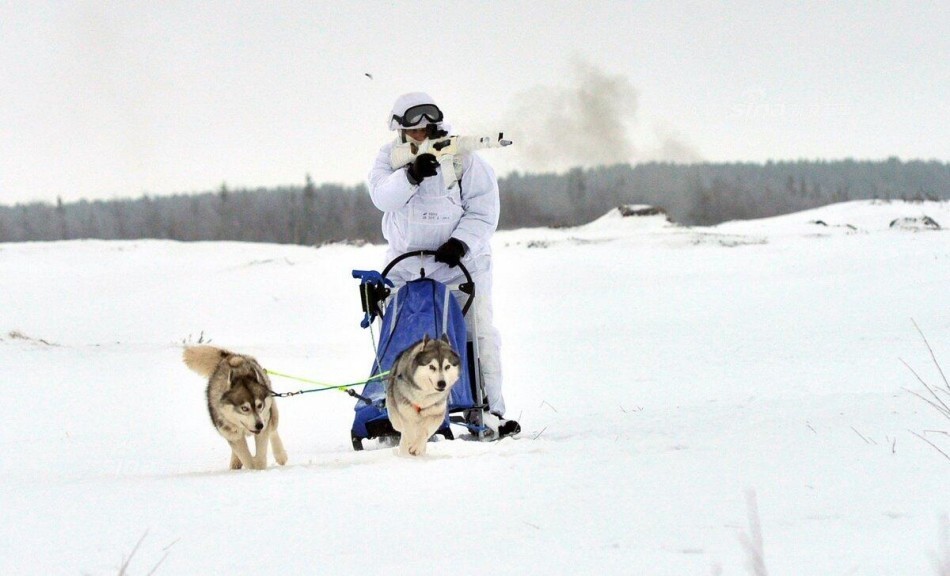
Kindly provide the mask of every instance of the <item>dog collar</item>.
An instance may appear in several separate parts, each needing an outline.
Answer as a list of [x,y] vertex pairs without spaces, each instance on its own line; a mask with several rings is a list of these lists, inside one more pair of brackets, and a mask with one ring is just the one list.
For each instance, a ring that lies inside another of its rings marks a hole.
[[[421,414],[421,411],[430,407],[432,406],[426,407],[421,405],[410,401],[407,398],[405,402],[415,410],[417,414]],[[434,403],[433,406],[435,405]]]

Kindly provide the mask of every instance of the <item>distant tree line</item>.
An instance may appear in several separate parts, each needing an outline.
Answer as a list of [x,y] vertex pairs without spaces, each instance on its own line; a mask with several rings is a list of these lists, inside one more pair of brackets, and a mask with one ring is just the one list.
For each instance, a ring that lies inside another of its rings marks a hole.
[[674,221],[688,225],[711,225],[730,220],[768,217],[856,199],[950,200],[950,163],[935,161],[903,161],[893,158],[885,161],[809,161],[753,163],[693,164],[651,163],[634,166],[619,165],[589,169],[574,168],[563,175],[511,175],[500,182],[503,209],[500,224],[504,228],[575,225],[591,221],[618,205],[632,203],[648,204],[663,208]]
[[[575,168],[564,174],[512,174],[499,180],[502,205],[500,229],[546,226],[571,226],[589,222],[621,204],[648,204],[664,208],[673,220],[688,225],[710,225],[729,220],[767,217],[855,199],[950,200],[950,164],[937,161],[901,161],[894,158],[883,161],[810,161],[754,163],[688,164],[656,163],[608,166],[589,169]],[[308,175],[303,186],[230,190],[225,184],[217,191],[197,194],[91,201],[20,204],[0,207],[0,242],[67,240],[72,239],[133,239],[146,238],[197,241],[218,240],[316,245],[334,242],[381,242],[380,213],[372,204],[365,186],[316,185]]]
[[12,207],[0,206],[0,242],[84,239],[167,239],[185,241],[239,241],[312,245],[343,241],[382,241],[378,213],[364,186],[348,187],[333,185],[316,186],[308,175],[305,186],[232,190],[223,184],[218,191],[196,194],[91,201],[19,204]]

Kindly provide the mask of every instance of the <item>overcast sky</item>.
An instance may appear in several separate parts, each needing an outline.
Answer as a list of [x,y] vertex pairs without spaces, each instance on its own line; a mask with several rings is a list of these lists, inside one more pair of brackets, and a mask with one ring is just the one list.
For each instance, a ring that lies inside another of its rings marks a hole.
[[433,95],[458,133],[507,132],[516,146],[484,154],[499,172],[561,170],[573,165],[656,160],[751,161],[809,159],[950,159],[950,5],[946,2],[551,2],[430,2],[0,1],[0,203],[108,198],[214,190],[225,182],[230,188],[302,184],[308,172],[317,183],[362,183],[379,147],[391,137],[386,124],[392,102],[402,92],[422,90]]

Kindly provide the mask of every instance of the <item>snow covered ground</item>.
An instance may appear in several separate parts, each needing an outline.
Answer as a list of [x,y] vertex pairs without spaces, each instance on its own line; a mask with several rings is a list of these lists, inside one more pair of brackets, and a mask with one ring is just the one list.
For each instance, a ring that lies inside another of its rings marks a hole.
[[[523,434],[497,443],[435,442],[424,459],[399,458],[390,448],[353,452],[349,438],[353,400],[336,390],[281,400],[281,431],[291,462],[265,471],[227,471],[229,450],[207,420],[203,381],[180,363],[181,344],[203,340],[255,355],[269,369],[334,383],[354,382],[367,375],[373,353],[369,331],[362,330],[354,268],[381,269],[384,250],[379,246],[310,248],[261,244],[86,241],[0,245],[0,396],[5,406],[0,445],[0,574],[116,574],[131,554],[127,574],[160,574],[561,574],[730,575],[750,573],[755,524],[760,524],[765,565],[770,575],[943,575],[950,565],[948,459],[914,432],[950,453],[949,421],[905,389],[925,392],[901,359],[933,386],[943,382],[912,319],[927,337],[946,373],[950,371],[950,232],[888,227],[895,218],[927,216],[950,228],[949,203],[852,202],[794,215],[701,228],[677,227],[658,217],[621,218],[616,212],[582,228],[506,231],[495,235],[497,324],[502,334],[509,416],[521,420]],[[279,390],[297,390],[301,383],[274,378]],[[747,512],[754,493],[759,513]]]

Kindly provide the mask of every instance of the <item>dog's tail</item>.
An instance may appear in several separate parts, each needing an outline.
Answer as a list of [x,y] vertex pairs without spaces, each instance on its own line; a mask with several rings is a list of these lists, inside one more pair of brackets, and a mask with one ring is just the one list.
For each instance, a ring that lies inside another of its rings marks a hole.
[[183,360],[187,367],[202,376],[206,378],[210,377],[215,371],[221,361],[231,355],[230,352],[213,346],[205,345],[185,347],[183,354]]

